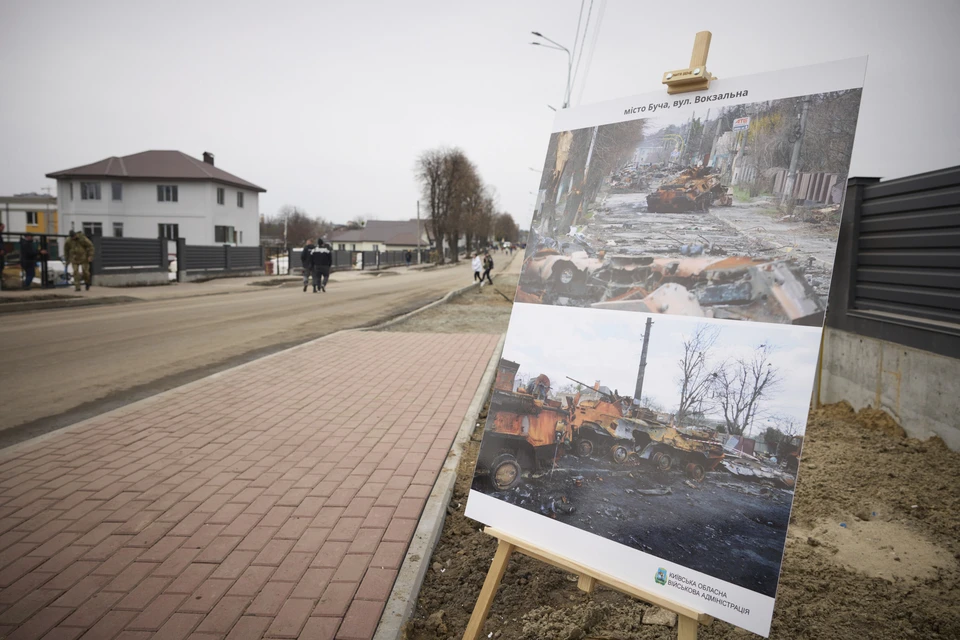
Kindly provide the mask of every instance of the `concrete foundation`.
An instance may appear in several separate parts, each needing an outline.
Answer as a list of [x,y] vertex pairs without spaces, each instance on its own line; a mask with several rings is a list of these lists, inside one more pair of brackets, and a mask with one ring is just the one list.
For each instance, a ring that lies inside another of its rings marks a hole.
[[938,436],[953,450],[960,451],[960,427],[957,418],[957,409],[960,403],[960,361],[904,346],[835,329],[826,328],[823,357],[821,366],[820,403],[832,403],[846,400],[857,410],[869,406],[886,411],[901,425],[909,436],[920,439]]
[[159,271],[155,272],[126,272],[94,274],[93,281],[97,286],[116,287],[163,285],[169,284],[169,272],[165,271]]
[[262,276],[266,273],[264,269],[252,269],[254,270],[236,271],[215,270],[205,271],[177,271],[177,282],[190,282],[215,279],[239,277],[247,277]]

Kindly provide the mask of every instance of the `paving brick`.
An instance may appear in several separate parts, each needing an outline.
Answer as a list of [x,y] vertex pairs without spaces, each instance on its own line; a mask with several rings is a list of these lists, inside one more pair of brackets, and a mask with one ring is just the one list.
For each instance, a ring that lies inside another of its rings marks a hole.
[[299,637],[302,640],[334,640],[336,634],[341,622],[341,618],[337,617],[311,617],[306,624]]
[[203,617],[202,614],[176,613],[169,618],[153,637],[153,640],[181,640],[189,636],[192,630],[199,624]]
[[78,607],[99,591],[111,580],[106,576],[86,576],[80,580],[60,597],[55,601],[54,606],[59,607]]
[[[89,561],[80,561],[72,564],[52,578],[46,576],[49,580],[44,588],[65,591],[71,588],[78,582],[100,566],[100,563]],[[34,572],[21,579],[44,575]],[[6,599],[0,594],[0,603]],[[5,595],[7,590],[3,590]]]
[[394,519],[389,524],[383,537],[383,541],[388,542],[404,542],[412,540],[418,521],[409,519]]
[[211,577],[234,579],[238,578],[251,563],[258,553],[251,551],[243,551],[235,550],[228,555],[216,568]]
[[127,625],[127,629],[136,630],[156,631],[160,629],[174,613],[187,596],[176,594],[162,594],[152,601],[148,607]]
[[388,569],[399,569],[404,558],[408,542],[381,542],[371,561],[370,566]]
[[[35,571],[25,575],[8,587],[0,592],[0,609],[6,605],[11,605],[17,603],[26,595],[39,588],[51,579],[52,574]],[[69,588],[72,584],[65,586],[61,584],[45,588],[59,590]],[[74,579],[77,580],[84,576],[80,575]]]
[[280,609],[295,586],[295,583],[270,581],[263,587],[253,601],[248,607],[246,613],[252,615],[276,616]]
[[252,564],[257,565],[262,565],[279,566],[289,552],[295,544],[293,540],[282,540],[272,539],[267,543],[254,560]]
[[386,601],[389,597],[396,579],[398,570],[382,569],[375,567],[369,567],[365,574],[356,595],[357,599]]
[[192,535],[183,543],[182,548],[190,548],[203,549],[215,541],[220,533],[224,529],[224,525],[214,525],[204,524]]
[[36,640],[52,629],[71,613],[72,609],[57,607],[47,607],[42,610],[33,616],[25,623],[7,636],[7,640]]
[[288,599],[277,614],[267,631],[266,636],[278,638],[297,638],[307,621],[314,607],[314,600]]
[[[115,608],[117,609],[141,611],[145,610],[149,605],[171,582],[170,578],[149,577],[144,579],[126,594],[118,603]],[[185,595],[181,591],[181,595]]]
[[[42,636],[42,640],[74,640],[86,632],[85,629],[74,627],[57,627]],[[8,637],[5,633],[3,637]]]
[[164,590],[165,593],[172,593],[189,594],[196,590],[210,575],[214,571],[215,567],[210,564],[191,563],[188,567],[181,572]]
[[206,613],[210,612],[219,600],[233,584],[234,580],[218,579],[208,579],[195,590],[190,596],[181,606],[179,610],[185,612]]
[[313,615],[320,616],[332,616],[341,617],[345,614],[354,595],[358,587],[358,583],[335,582],[331,582],[325,590],[319,602],[313,612]]
[[154,570],[153,575],[160,576],[177,576],[188,566],[199,553],[197,549],[178,549],[168,556],[158,568]]
[[320,598],[335,572],[334,568],[309,568],[300,580],[291,595],[294,598],[304,598],[316,600]]
[[205,617],[197,628],[198,632],[226,634],[240,618],[244,611],[251,601],[251,597],[224,596]]
[[255,527],[241,540],[236,549],[247,551],[260,551],[273,539],[273,535],[279,530],[275,527]]
[[339,519],[328,537],[328,540],[335,541],[351,541],[355,538],[361,527],[363,520],[361,517],[344,517]]
[[336,639],[351,640],[368,640],[374,636],[385,602],[379,601],[354,600],[351,604],[336,635]]
[[308,527],[299,538],[294,546],[292,551],[297,552],[318,552],[332,529],[328,528]]
[[370,564],[372,558],[372,554],[348,554],[343,559],[337,569],[332,579],[334,582],[360,582],[367,568]]
[[315,556],[315,553],[301,553],[291,552],[286,555],[277,570],[272,576],[272,580],[296,582],[301,578]]
[[160,563],[134,562],[126,568],[103,588],[107,591],[116,591],[127,592],[133,589],[137,585],[157,567]]
[[94,625],[83,635],[84,639],[102,639],[107,640],[113,638],[122,631],[125,627],[138,613],[134,611],[119,611],[116,610],[108,612]]
[[160,539],[148,549],[141,553],[140,560],[146,562],[163,562],[181,546],[185,538],[181,537],[164,537]]
[[110,592],[100,592],[94,594],[75,610],[76,611],[62,622],[63,626],[76,626],[88,628],[95,623],[120,600],[122,594]]
[[348,553],[369,553],[371,554],[375,552],[384,533],[385,529],[381,528],[376,529],[372,528],[366,528],[359,531],[348,549]]
[[333,528],[345,510],[343,507],[337,507],[324,506],[320,510],[312,522],[310,526],[322,528]]
[[419,519],[422,510],[426,500],[419,498],[404,498],[399,501],[394,517],[399,518]]
[[255,638],[261,638],[269,626],[272,622],[272,618],[268,617],[258,617],[245,615],[237,621],[226,640],[249,640]]
[[328,567],[337,568],[349,549],[350,543],[346,542],[330,541],[326,541],[323,545],[311,565],[313,567]]
[[26,621],[35,613],[53,602],[59,596],[61,592],[47,589],[41,589],[30,592],[26,595],[12,607],[0,614],[0,625],[19,625]]
[[262,587],[269,579],[276,569],[269,566],[251,566],[244,570],[242,574],[228,593],[231,595],[246,596],[256,596]]

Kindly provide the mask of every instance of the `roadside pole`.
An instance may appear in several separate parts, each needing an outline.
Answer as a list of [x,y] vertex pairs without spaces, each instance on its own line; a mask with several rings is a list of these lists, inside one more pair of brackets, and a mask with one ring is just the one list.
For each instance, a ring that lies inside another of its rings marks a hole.
[[420,204],[418,199],[417,201],[417,263],[418,265],[422,264],[421,241],[420,214]]

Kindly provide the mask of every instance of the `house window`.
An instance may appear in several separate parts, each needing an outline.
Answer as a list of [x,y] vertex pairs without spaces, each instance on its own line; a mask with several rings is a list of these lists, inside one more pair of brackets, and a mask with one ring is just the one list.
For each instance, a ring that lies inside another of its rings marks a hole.
[[354,243],[352,244],[351,245],[351,250],[355,250],[354,251],[357,249],[357,245]]
[[80,182],[81,190],[81,200],[101,200],[100,182]]
[[217,188],[217,205],[225,205],[225,188]]
[[215,226],[215,242],[220,243],[231,243],[235,242],[236,238],[233,226]]
[[82,225],[84,234],[90,237],[98,237],[103,235],[102,230],[102,223],[98,222],[83,222]]
[[158,226],[158,234],[160,239],[175,240],[179,239],[178,224],[160,223]]
[[112,201],[122,201],[122,183],[116,182],[111,183],[112,195]]
[[238,231],[237,234],[237,244],[243,244],[243,240],[242,231]]
[[71,202],[74,198],[74,186],[72,182],[70,182],[69,185],[69,195]]
[[157,185],[157,194],[158,202],[178,202],[178,185]]
[[123,222],[113,222],[113,237],[119,238],[123,238]]
[[239,191],[237,193],[237,207],[239,208],[243,208],[244,204],[244,193]]
[[379,245],[374,243],[372,251],[379,252]]
[[338,244],[338,250],[342,250],[340,251],[346,250],[346,245],[344,244]]
[[36,226],[39,224],[38,219],[38,212],[32,211],[26,211],[26,226]]

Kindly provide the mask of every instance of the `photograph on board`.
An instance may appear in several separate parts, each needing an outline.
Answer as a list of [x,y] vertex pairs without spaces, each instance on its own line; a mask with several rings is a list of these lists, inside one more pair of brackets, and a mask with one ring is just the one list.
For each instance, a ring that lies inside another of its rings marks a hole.
[[860,103],[860,88],[721,107],[702,105],[675,113],[658,111],[640,119],[554,133],[550,140],[516,300],[520,302],[815,326],[822,324],[833,267],[840,213]]
[[773,598],[776,591],[821,332],[815,328],[752,324],[718,320],[517,304],[497,373],[472,488],[500,501]]

